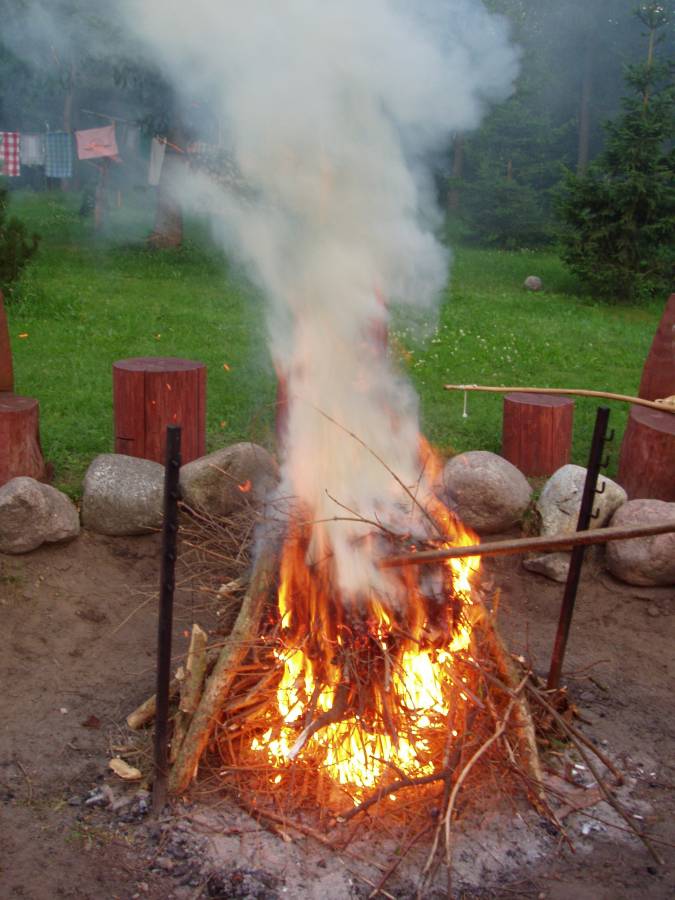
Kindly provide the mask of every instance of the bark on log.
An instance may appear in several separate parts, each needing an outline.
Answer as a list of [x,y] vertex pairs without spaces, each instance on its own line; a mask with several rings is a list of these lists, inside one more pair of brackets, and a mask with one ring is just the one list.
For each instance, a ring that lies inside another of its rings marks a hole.
[[278,556],[276,542],[269,540],[256,564],[250,587],[233,628],[224,643],[214,670],[207,683],[199,705],[194,715],[169,779],[169,790],[173,795],[185,791],[196,774],[199,762],[210,738],[235,677],[237,666],[246,655],[259,632],[260,622],[278,572]]
[[192,627],[191,637],[185,667],[185,677],[181,685],[181,696],[179,706],[181,712],[191,714],[197,709],[201,695],[203,682],[206,673],[207,659],[206,653],[207,635],[196,622]]
[[548,476],[569,462],[572,440],[574,401],[567,398],[537,394],[515,393],[504,397],[502,455],[527,476]]
[[6,393],[0,395],[0,486],[15,477],[22,476],[32,477],[37,480],[44,480],[47,475],[47,469],[42,452],[39,435],[39,405],[37,399]]
[[626,489],[629,499],[657,499],[671,502],[675,501],[675,416],[667,412],[659,412],[635,406],[631,410],[629,420],[622,443],[617,481]]
[[115,452],[153,460],[163,464],[165,460],[166,426],[178,424],[182,426],[181,456],[184,464],[204,455],[206,451],[206,368],[204,363],[171,357],[142,357],[117,361],[113,365],[113,387],[115,426]]

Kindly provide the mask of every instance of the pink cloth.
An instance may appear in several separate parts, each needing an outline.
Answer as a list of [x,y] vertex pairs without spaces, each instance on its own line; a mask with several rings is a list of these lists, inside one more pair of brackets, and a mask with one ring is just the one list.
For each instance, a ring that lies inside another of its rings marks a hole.
[[0,175],[4,175],[8,177],[18,177],[20,174],[20,137],[18,132],[0,132]]
[[75,132],[77,146],[78,160],[105,157],[117,157],[118,151],[115,135],[115,125],[110,125],[105,127]]

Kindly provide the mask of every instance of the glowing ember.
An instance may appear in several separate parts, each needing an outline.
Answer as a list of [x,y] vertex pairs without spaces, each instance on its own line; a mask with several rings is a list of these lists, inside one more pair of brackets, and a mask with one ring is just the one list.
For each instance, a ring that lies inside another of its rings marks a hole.
[[[471,579],[479,564],[478,557],[449,560],[434,582],[419,583],[414,566],[402,572],[407,600],[404,609],[387,602],[386,597],[340,597],[331,570],[330,547],[323,547],[323,562],[309,566],[306,560],[309,541],[316,538],[316,526],[294,523],[287,537],[282,556],[278,602],[280,638],[274,651],[281,673],[276,693],[276,709],[266,712],[267,728],[253,740],[250,748],[281,771],[298,757],[326,775],[358,803],[365,790],[400,777],[417,777],[432,774],[438,765],[438,747],[444,748],[457,732],[452,728],[458,708],[467,698],[465,679],[457,673],[456,658],[467,652],[471,642]],[[468,545],[477,541],[438,500],[425,503],[426,510],[447,536],[437,546]],[[383,537],[378,552],[385,553],[388,545]]]

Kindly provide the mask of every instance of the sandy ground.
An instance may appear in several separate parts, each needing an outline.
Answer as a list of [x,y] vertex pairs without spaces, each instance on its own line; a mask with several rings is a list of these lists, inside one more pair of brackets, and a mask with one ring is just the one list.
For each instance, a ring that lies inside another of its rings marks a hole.
[[[154,689],[155,609],[153,593],[158,582],[159,538],[111,539],[85,533],[68,545],[45,547],[24,556],[0,556],[0,610],[3,640],[0,705],[0,898],[98,898],[191,898],[364,897],[369,895],[367,868],[354,875],[346,862],[306,839],[285,843],[227,802],[204,804],[194,797],[163,822],[152,822],[145,813],[146,799],[107,772],[107,761],[130,746],[124,716]],[[641,844],[623,831],[578,814],[570,827],[576,851],[572,852],[541,828],[502,822],[500,847],[487,832],[458,852],[457,896],[611,900],[675,897],[675,717],[675,588],[643,589],[620,584],[591,566],[582,579],[566,665],[566,680],[585,721],[579,726],[617,760],[629,778],[621,799],[658,840],[665,865],[657,865]],[[516,557],[488,562],[487,572],[502,593],[501,622],[512,650],[527,657],[542,675],[547,669],[563,587],[524,570]],[[185,650],[184,630],[193,617],[190,595],[182,597],[176,624],[176,656]],[[410,871],[388,889],[396,897],[410,896]],[[612,823],[612,811],[600,804],[591,813]],[[379,848],[374,841],[369,852],[373,859]]]

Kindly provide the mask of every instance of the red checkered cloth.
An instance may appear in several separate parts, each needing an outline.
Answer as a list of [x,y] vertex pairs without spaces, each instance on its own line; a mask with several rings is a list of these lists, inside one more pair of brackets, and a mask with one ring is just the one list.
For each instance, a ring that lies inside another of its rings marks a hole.
[[0,175],[11,177],[18,177],[20,174],[20,136],[18,132],[0,132]]

